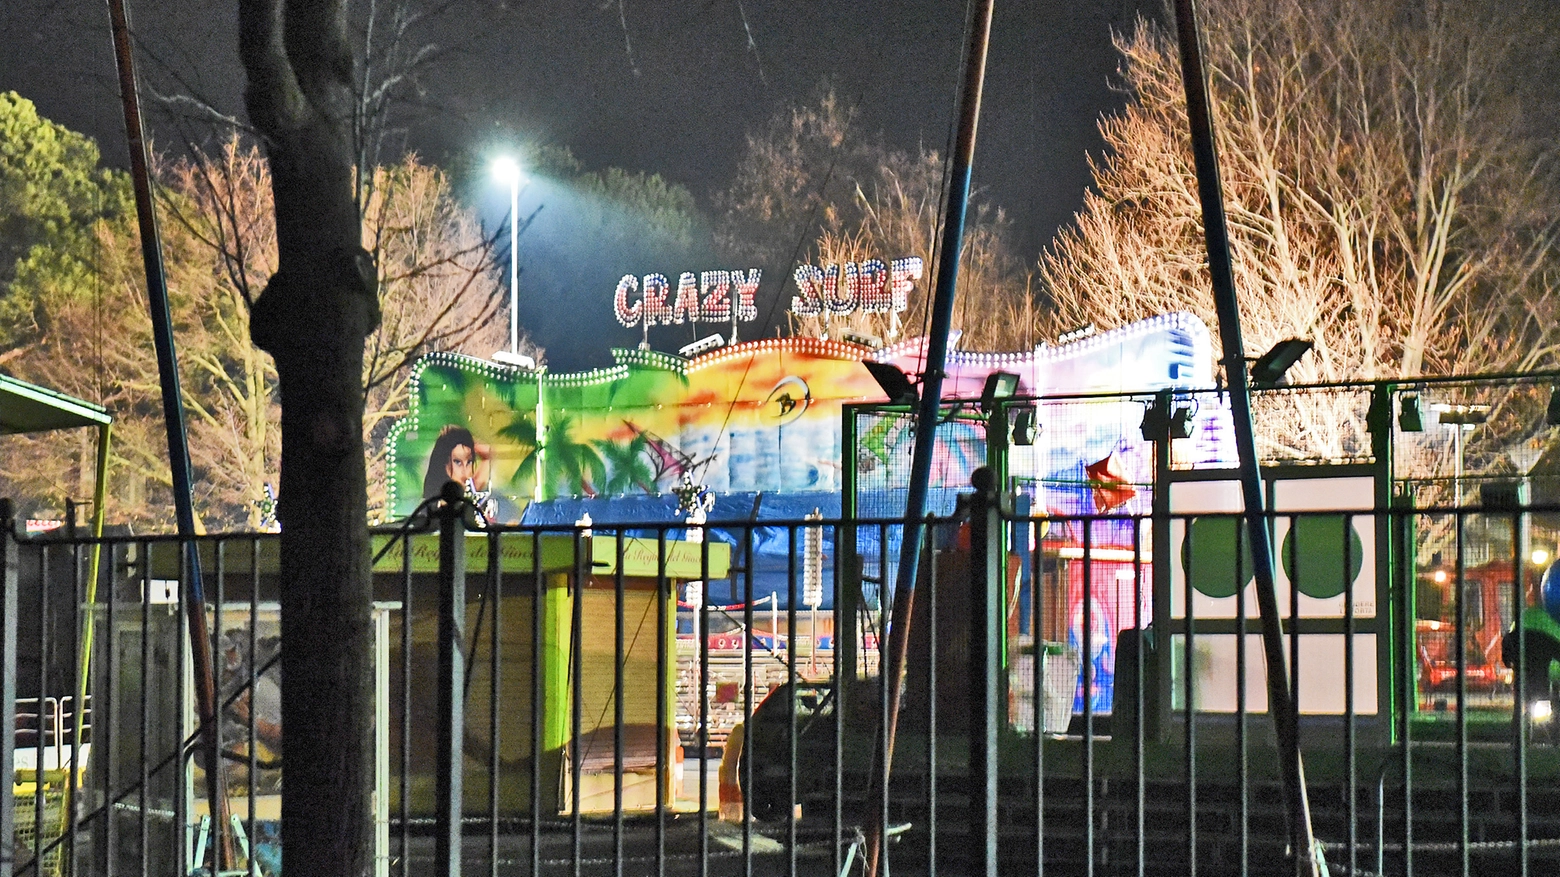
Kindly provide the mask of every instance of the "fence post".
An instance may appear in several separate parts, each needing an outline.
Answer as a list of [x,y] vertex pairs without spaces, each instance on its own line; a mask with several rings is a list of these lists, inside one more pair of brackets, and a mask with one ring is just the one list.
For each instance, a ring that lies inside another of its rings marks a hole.
[[[17,593],[18,589],[17,552],[14,536],[14,510],[11,500],[0,498],[0,764],[6,775],[0,778],[0,877],[12,877],[15,865],[15,852],[12,840],[15,836],[15,814],[13,789],[16,723]],[[38,746],[41,758],[42,742],[40,733]]]
[[994,471],[983,466],[972,473],[971,482],[974,491],[970,497],[970,690],[974,698],[970,731],[970,846],[977,856],[971,874],[997,877],[997,847],[998,733],[1005,714],[1002,701],[1001,644],[1003,561],[1001,546],[1002,522]]
[[452,481],[446,483],[441,493],[443,502],[438,511],[440,522],[438,650],[438,705],[436,792],[436,828],[435,847],[436,873],[444,877],[458,877],[461,873],[461,821],[463,800],[462,751],[464,711],[465,571],[466,554],[463,514],[467,506],[462,486]]

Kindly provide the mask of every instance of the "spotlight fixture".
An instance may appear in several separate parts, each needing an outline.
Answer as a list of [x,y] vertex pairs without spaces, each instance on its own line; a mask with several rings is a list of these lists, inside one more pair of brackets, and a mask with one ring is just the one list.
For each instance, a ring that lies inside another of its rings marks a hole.
[[1041,428],[1037,415],[1037,411],[1034,405],[1025,405],[1017,409],[1012,430],[1012,443],[1017,446],[1032,446],[1039,433]]
[[700,339],[679,348],[679,354],[686,359],[691,359],[701,354],[724,346],[725,342],[721,334],[717,333]]
[[888,398],[889,402],[895,404],[915,404],[918,400],[918,394],[912,382],[905,373],[893,365],[869,360],[862,360],[861,363],[869,372]]
[[1157,398],[1146,404],[1140,427],[1141,434],[1144,441],[1149,442],[1156,442],[1167,436],[1169,427],[1168,413],[1165,405],[1161,405],[1161,400]]
[[990,373],[986,380],[979,401],[979,406],[982,412],[989,415],[995,409],[997,400],[1009,398],[1016,392],[1019,382],[1019,375],[999,371]]
[[1489,407],[1482,405],[1446,405],[1437,407],[1440,423],[1446,425],[1462,426],[1468,428],[1484,423],[1488,419]]
[[1282,384],[1286,372],[1307,352],[1313,347],[1313,342],[1308,339],[1290,338],[1277,343],[1267,352],[1253,362],[1249,374],[1253,388],[1258,389],[1271,388]]
[[840,341],[876,350],[884,346],[882,339],[874,335],[849,331],[845,331],[840,334]]
[[1398,421],[1399,429],[1403,432],[1423,432],[1423,420],[1419,394],[1406,394],[1400,398],[1400,411]]
[[1189,405],[1170,405],[1168,397],[1161,397],[1155,399],[1146,406],[1143,419],[1140,424],[1140,431],[1145,441],[1154,442],[1171,439],[1181,439],[1190,438],[1192,431],[1191,421],[1195,410]]

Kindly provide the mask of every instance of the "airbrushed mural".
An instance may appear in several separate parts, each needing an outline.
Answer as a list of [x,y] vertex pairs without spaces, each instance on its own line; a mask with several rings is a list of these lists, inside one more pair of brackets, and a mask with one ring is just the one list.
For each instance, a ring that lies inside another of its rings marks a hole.
[[[390,512],[405,517],[449,479],[468,485],[495,522],[518,522],[527,505],[541,499],[667,494],[687,477],[716,493],[838,492],[841,482],[841,405],[887,400],[862,363],[865,358],[890,363],[913,376],[923,369],[925,338],[877,350],[835,341],[795,338],[740,343],[689,359],[645,349],[614,349],[615,366],[584,373],[554,375],[452,354],[429,354],[416,367],[408,415],[390,435]],[[1015,353],[950,353],[945,397],[975,400],[992,371],[1018,375],[1018,395],[1154,390],[1212,386],[1212,355],[1207,328],[1191,314],[1169,314],[1064,344]],[[1016,472],[1043,484],[1072,485],[1034,497],[1041,506],[1071,513],[1096,494],[1083,490],[1089,467],[1111,459],[1104,470],[1124,482],[1146,480],[1138,428],[1143,407],[1128,399],[1094,405],[1086,424],[1078,429],[1045,430],[1035,446],[1012,459]],[[958,441],[939,449],[938,469],[950,483],[964,483],[978,464]],[[906,452],[910,438],[903,429],[863,438],[861,453],[887,457]],[[1211,436],[1221,428],[1216,411],[1197,415]],[[888,471],[858,456],[859,472]]]

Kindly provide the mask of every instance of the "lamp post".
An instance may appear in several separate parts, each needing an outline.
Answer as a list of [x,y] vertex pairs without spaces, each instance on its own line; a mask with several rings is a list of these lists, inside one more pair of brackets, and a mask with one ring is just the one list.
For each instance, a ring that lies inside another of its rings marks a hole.
[[520,354],[518,350],[518,198],[523,176],[520,166],[514,159],[506,156],[498,159],[494,164],[493,170],[496,177],[510,186],[509,235],[510,262],[509,289],[510,298],[509,313],[510,340],[508,351],[495,352],[494,361],[534,368],[534,361],[531,357]]

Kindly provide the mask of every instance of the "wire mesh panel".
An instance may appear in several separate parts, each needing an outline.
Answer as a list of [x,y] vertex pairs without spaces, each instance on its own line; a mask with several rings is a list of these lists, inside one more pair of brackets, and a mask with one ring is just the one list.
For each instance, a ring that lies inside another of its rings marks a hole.
[[[868,605],[881,610],[886,605],[896,577],[901,547],[902,528],[891,523],[904,518],[913,461],[916,413],[884,406],[853,411],[855,445],[845,449],[845,461],[855,466],[853,506],[857,519],[883,523],[856,528],[856,556],[862,565],[863,591]],[[967,490],[972,472],[987,463],[986,420],[961,405],[948,406],[937,425],[925,509],[928,516],[947,518],[955,512],[959,495]],[[933,540],[946,537],[933,532]]]

